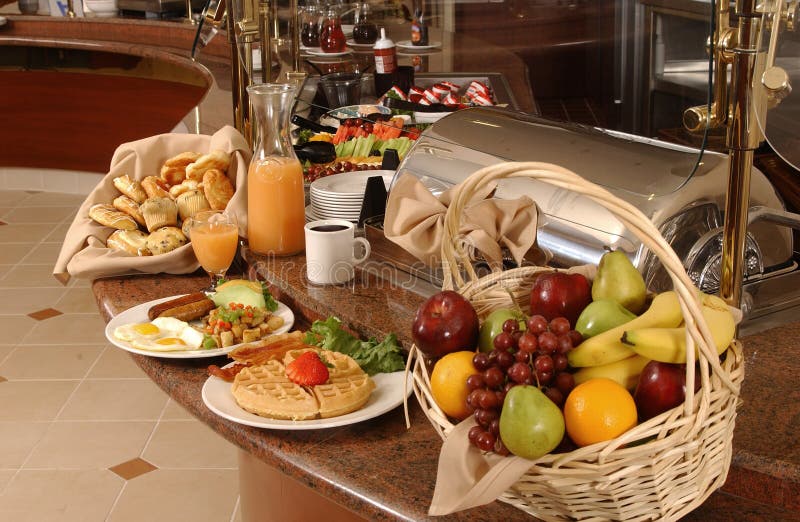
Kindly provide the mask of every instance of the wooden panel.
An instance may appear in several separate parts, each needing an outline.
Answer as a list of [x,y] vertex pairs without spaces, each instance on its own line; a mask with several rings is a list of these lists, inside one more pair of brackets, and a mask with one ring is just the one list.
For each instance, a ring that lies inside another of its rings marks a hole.
[[98,172],[107,172],[113,152],[119,144],[170,131],[202,98],[206,88],[173,82],[124,76],[34,70],[30,71],[0,71],[0,84],[2,88],[0,99],[0,112],[3,116],[3,124],[0,128],[0,166],[54,168]]

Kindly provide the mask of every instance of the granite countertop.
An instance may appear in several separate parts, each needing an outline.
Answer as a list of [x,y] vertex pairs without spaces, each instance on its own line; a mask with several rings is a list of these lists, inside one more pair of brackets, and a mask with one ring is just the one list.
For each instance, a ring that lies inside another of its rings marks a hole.
[[[440,440],[413,398],[410,402],[411,428],[406,431],[402,407],[375,419],[351,426],[311,431],[271,431],[241,426],[214,415],[202,402],[200,390],[206,378],[205,366],[226,362],[224,357],[192,361],[163,359],[131,355],[150,377],[177,401],[233,443],[291,477],[371,520],[425,520],[434,489]],[[799,519],[800,450],[796,435],[800,422],[800,397],[794,383],[800,366],[785,345],[794,350],[800,322],[744,339],[747,367],[742,403],[735,432],[733,463],[726,486],[684,519],[696,521],[762,520],[769,521]],[[391,283],[360,271],[355,284],[343,287],[317,287],[307,284],[303,274],[304,256],[251,262],[250,275],[267,280],[277,298],[294,309],[300,328],[316,319],[335,314],[351,329],[365,337],[395,332],[406,347],[410,340],[408,327],[422,296],[405,289],[401,281]],[[92,283],[99,308],[107,320],[131,306],[151,299],[198,290],[206,283],[205,275],[178,276],[160,275],[100,279]],[[500,501],[436,520],[506,520],[529,519],[522,512]]]

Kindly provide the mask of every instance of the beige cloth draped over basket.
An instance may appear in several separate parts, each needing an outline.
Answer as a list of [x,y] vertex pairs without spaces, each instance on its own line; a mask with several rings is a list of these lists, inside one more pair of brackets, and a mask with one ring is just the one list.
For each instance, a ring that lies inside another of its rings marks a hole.
[[[676,520],[698,506],[725,481],[732,455],[732,440],[738,397],[744,374],[741,346],[734,340],[720,362],[695,289],[674,252],[651,223],[639,210],[565,168],[545,163],[505,163],[481,169],[464,181],[447,212],[442,250],[446,289],[455,289],[472,302],[482,320],[494,309],[512,306],[511,299],[528,313],[530,289],[538,276],[555,269],[539,267],[522,267],[477,278],[457,239],[460,214],[474,192],[503,178],[532,178],[582,194],[607,208],[660,259],[671,278],[682,308],[687,330],[687,369],[698,367],[698,372],[687,371],[686,403],[643,423],[615,439],[585,447],[567,453],[546,455],[536,461],[483,454],[467,442],[467,430],[475,423],[472,417],[455,426],[433,401],[425,360],[414,345],[408,359],[415,395],[430,422],[445,441],[440,456],[436,488],[430,510],[431,515],[441,515],[477,506],[499,499],[543,520]],[[700,390],[693,392],[696,377],[701,382]]]
[[175,133],[156,135],[132,142],[122,144],[115,150],[108,173],[85,199],[69,228],[53,271],[54,276],[65,285],[71,277],[86,279],[124,275],[165,273],[178,274],[191,273],[200,268],[190,244],[184,245],[168,253],[151,256],[133,256],[107,248],[105,242],[114,229],[96,223],[88,217],[89,208],[96,203],[111,203],[119,194],[112,181],[117,177],[125,174],[138,181],[149,175],[159,175],[161,167],[167,159],[188,151],[203,153],[221,150],[231,155],[231,161],[227,174],[236,191],[225,210],[238,216],[241,236],[245,234],[247,206],[246,189],[247,168],[252,154],[246,140],[237,130],[230,126],[225,126],[212,135],[180,134]]

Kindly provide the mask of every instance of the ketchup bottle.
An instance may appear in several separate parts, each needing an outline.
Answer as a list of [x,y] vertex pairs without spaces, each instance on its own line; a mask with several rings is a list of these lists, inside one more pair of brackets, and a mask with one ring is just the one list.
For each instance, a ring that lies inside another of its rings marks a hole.
[[394,42],[386,37],[385,28],[381,28],[380,33],[381,37],[376,42],[374,46],[374,55],[375,59],[376,73],[383,74],[389,74],[394,73],[397,69],[397,63],[396,48]]

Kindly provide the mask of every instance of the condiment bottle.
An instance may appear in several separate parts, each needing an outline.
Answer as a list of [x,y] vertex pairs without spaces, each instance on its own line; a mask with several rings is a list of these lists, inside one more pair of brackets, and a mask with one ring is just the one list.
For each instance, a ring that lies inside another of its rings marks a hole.
[[414,17],[411,27],[411,44],[417,46],[427,46],[429,42],[428,35],[428,29],[424,13],[424,0],[417,0],[420,2],[415,6]]
[[355,15],[355,24],[353,30],[353,39],[355,43],[362,44],[374,44],[377,39],[378,31],[376,24],[371,21],[370,6],[369,2],[361,2],[357,4]]
[[325,18],[320,36],[320,46],[322,51],[328,53],[339,53],[346,51],[346,39],[341,24],[341,20],[335,7],[330,7]]
[[257,137],[254,144],[254,152],[249,168],[247,182],[247,229],[249,248],[256,253],[267,255],[292,255],[304,250],[305,205],[304,196],[304,187],[301,164],[295,154],[289,134],[289,120],[297,89],[292,84],[258,84],[247,88],[256,121]]
[[396,48],[394,42],[390,39],[386,37],[385,28],[380,28],[381,37],[376,42],[374,46],[374,52],[376,72],[380,74],[390,74],[395,72],[397,68]]

